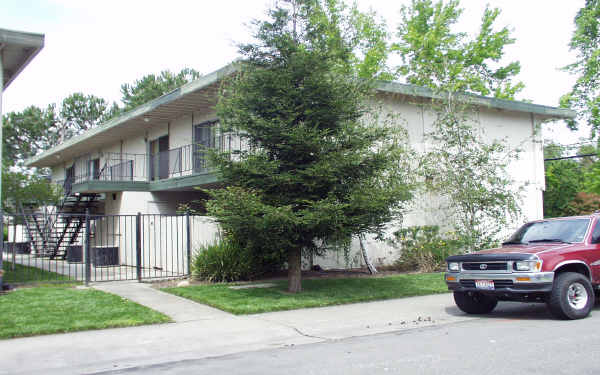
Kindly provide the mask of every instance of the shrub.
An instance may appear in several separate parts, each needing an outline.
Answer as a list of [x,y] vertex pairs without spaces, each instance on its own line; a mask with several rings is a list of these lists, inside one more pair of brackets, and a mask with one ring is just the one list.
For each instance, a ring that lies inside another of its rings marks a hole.
[[197,250],[192,260],[192,276],[195,278],[215,282],[232,281],[248,279],[251,272],[251,263],[246,253],[231,241],[220,241],[214,244],[203,246]]
[[205,280],[213,282],[223,282],[245,280],[250,280],[270,272],[281,270],[283,262],[279,259],[270,259],[252,253],[249,247],[245,247],[236,242],[229,239],[223,239],[214,244],[204,246],[197,250],[192,259],[192,276],[197,279]]
[[404,228],[394,233],[395,240],[394,244],[400,247],[400,257],[396,262],[395,266],[402,270],[406,270],[426,272],[432,272],[445,269],[445,258],[454,254],[460,253],[465,242],[456,237],[454,233],[440,234],[438,226],[414,226],[412,227]]
[[600,209],[600,195],[593,193],[579,192],[571,202],[567,206],[564,212],[565,215],[568,216],[585,215],[590,214]]

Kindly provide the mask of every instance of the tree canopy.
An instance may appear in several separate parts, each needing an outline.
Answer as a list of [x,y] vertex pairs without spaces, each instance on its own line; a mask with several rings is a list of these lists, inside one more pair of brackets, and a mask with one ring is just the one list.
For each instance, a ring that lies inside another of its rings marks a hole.
[[517,61],[504,66],[500,64],[505,46],[514,42],[506,27],[494,32],[494,23],[499,13],[498,9],[486,9],[483,15],[479,33],[474,36],[452,30],[462,13],[458,0],[447,1],[413,0],[410,5],[401,8],[401,22],[396,36],[400,39],[393,47],[401,56],[403,61],[396,72],[410,83],[428,87],[433,90],[437,98],[420,104],[424,110],[433,113],[432,130],[423,134],[428,148],[422,155],[420,172],[424,180],[425,193],[433,193],[440,198],[438,211],[448,216],[439,220],[452,229],[461,237],[467,250],[483,249],[494,243],[499,232],[507,226],[510,219],[515,220],[519,211],[519,190],[507,173],[508,164],[515,156],[503,140],[485,139],[479,129],[478,108],[464,100],[464,93],[473,93],[511,99],[524,86],[521,82],[514,84],[512,80],[521,67]]
[[554,159],[569,155],[574,151],[578,155],[593,155],[589,156],[557,160],[547,160],[545,166],[546,188],[544,194],[544,217],[552,217],[569,216],[590,213],[600,209],[600,157],[594,155],[598,155],[598,147],[588,144],[584,144],[573,150],[567,147],[554,143],[548,143],[544,149],[545,159]]
[[561,98],[561,105],[577,111],[577,119],[568,122],[568,126],[575,131],[578,127],[578,121],[584,121],[591,127],[591,138],[595,138],[600,127],[600,0],[586,0],[585,5],[578,13],[575,18],[575,30],[570,42],[570,48],[577,53],[577,60],[563,69],[577,76],[577,79],[571,91]]
[[126,83],[121,85],[121,92],[122,96],[121,101],[123,104],[122,111],[127,111],[165,94],[187,83],[197,79],[201,76],[196,70],[189,68],[183,68],[180,72],[175,74],[168,70],[164,70],[159,74],[148,74],[130,84]]
[[401,7],[401,20],[397,30],[398,41],[393,44],[393,50],[401,56],[402,64],[396,68],[397,77],[405,78],[408,83],[437,89],[442,88],[451,92],[467,92],[511,100],[525,86],[520,82],[513,82],[513,78],[520,72],[520,62],[512,62],[503,66],[501,60],[504,54],[504,47],[515,42],[506,26],[495,32],[494,23],[500,13],[499,9],[486,8],[482,17],[479,32],[473,36],[452,30],[463,12],[458,0],[445,1],[440,0],[435,3],[431,0],[412,0],[411,5]]

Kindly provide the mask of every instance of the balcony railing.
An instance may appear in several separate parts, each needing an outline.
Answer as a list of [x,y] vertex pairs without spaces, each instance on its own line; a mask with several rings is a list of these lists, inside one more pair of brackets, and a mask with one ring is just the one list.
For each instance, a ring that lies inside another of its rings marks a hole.
[[126,182],[146,182],[201,174],[210,172],[211,168],[208,158],[208,149],[217,149],[221,151],[238,150],[242,147],[239,137],[227,134],[219,136],[215,136],[203,144],[191,144],[150,155],[143,154],[107,152],[95,160],[87,156],[77,160],[72,167],[67,169],[64,186],[69,191],[72,184],[99,181]]
[[103,154],[100,158],[96,159],[86,158],[80,158],[75,163],[72,171],[67,170],[66,180],[71,179],[73,184],[95,181],[146,181],[147,158],[145,154],[119,153],[108,152]]

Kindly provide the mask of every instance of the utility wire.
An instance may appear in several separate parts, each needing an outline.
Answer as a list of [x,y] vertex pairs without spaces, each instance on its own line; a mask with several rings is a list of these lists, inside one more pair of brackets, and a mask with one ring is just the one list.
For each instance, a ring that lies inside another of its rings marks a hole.
[[593,154],[586,154],[569,156],[554,158],[543,159],[545,160],[543,161],[553,161],[569,159],[580,158],[585,157],[589,157],[598,156],[597,152]]

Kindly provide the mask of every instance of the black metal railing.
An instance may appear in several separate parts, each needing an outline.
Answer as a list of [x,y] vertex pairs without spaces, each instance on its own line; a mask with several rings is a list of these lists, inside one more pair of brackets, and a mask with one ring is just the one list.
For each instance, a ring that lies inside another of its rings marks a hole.
[[71,180],[72,184],[94,181],[113,181],[117,182],[124,181],[146,181],[147,156],[144,154],[107,152],[94,160],[88,156],[82,157],[76,160],[73,166],[73,172],[64,180]]
[[142,181],[150,181],[180,177],[211,172],[212,168],[209,161],[209,149],[216,149],[222,152],[240,150],[242,145],[239,137],[232,134],[216,135],[202,143],[190,144],[149,155],[144,154],[105,152],[100,157],[93,159],[88,156],[81,157],[76,160],[71,168],[67,169],[66,179],[55,182],[62,185],[66,193],[70,193],[73,184],[97,181],[130,182]]
[[[69,282],[76,281],[87,282],[176,278],[189,276],[192,250],[199,247],[206,229],[206,218],[192,215],[98,215],[52,214],[51,220],[39,212],[25,215],[3,215],[4,227],[9,237],[0,255],[4,272],[4,282],[10,284],[41,282]],[[56,224],[51,228],[45,228],[44,223],[52,221]]]

